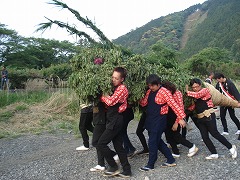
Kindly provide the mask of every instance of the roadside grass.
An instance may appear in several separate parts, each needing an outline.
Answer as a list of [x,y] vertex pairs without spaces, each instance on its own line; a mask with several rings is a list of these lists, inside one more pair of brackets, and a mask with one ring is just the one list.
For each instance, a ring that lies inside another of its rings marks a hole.
[[78,137],[79,137],[78,122],[79,124],[79,108],[78,99],[73,91],[68,90],[67,92],[58,92],[52,93],[41,91],[36,92],[32,92],[10,93],[8,94],[0,92],[0,108],[0,138],[11,138],[20,136],[26,134],[41,134],[46,132],[51,133],[64,132],[68,133],[72,133]]
[[0,91],[0,108],[4,107],[11,104],[18,102],[23,102],[29,104],[31,104],[41,102],[49,98],[50,96],[51,95],[47,92],[41,91],[34,91],[26,92],[28,91],[16,92],[12,92]]

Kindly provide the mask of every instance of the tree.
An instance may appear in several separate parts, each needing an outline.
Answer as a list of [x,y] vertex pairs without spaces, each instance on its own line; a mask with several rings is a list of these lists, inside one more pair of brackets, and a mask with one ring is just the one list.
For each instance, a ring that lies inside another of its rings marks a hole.
[[5,25],[0,24],[0,64],[4,64],[4,65],[13,67],[22,68],[35,68],[39,69],[43,67],[48,67],[52,64],[64,63],[69,61],[77,52],[81,46],[77,46],[74,44],[67,41],[62,41],[62,42],[55,40],[51,40],[40,38],[25,38],[18,35],[15,31],[7,29]]
[[187,60],[186,59],[185,65],[189,71],[193,74],[205,76],[206,75],[210,72],[215,72],[220,65],[220,64],[229,62],[231,59],[231,54],[228,50],[217,48],[206,48],[204,49]]
[[23,39],[19,36],[18,35],[16,31],[12,30],[6,28],[6,25],[2,24],[0,24],[0,63],[2,63],[6,61],[8,56],[13,52],[16,52],[21,45]]
[[161,41],[158,41],[157,43],[152,46],[151,45],[151,50],[146,56],[150,63],[159,64],[159,63],[163,65],[166,68],[172,68],[177,67],[176,53],[175,51],[171,49],[166,47]]

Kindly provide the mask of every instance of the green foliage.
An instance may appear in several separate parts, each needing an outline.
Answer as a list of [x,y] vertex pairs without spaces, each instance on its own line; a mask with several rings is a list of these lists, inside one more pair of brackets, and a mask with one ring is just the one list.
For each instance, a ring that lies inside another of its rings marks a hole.
[[41,71],[44,77],[48,78],[57,77],[63,80],[65,80],[69,77],[72,72],[72,69],[70,65],[68,64],[70,63],[61,63],[63,64],[53,65],[49,66],[51,67],[41,69]]
[[22,69],[12,68],[8,68],[8,74],[11,85],[11,87],[9,88],[13,89],[17,88],[18,89],[23,89],[25,87],[25,83],[26,83],[28,79],[41,78],[42,78],[41,72],[39,70],[33,69],[26,69],[28,68]]
[[[105,93],[111,93],[111,85],[110,85],[113,68],[121,63],[123,58],[121,52],[114,50],[106,50],[98,48],[87,48],[82,50],[79,54],[72,59],[71,62],[73,68],[73,72],[69,79],[70,86],[74,89],[82,101],[87,102],[92,98],[95,99],[99,93],[99,90],[101,90]],[[101,65],[94,65],[93,60],[98,57],[102,58],[105,62]]]
[[0,93],[0,107],[4,107],[11,104],[18,102],[22,102],[26,103],[31,104],[44,101],[45,100],[50,97],[48,93],[43,91],[35,92],[21,92],[9,93],[2,91]]
[[62,64],[52,65],[47,68],[42,68],[41,70],[35,69],[31,69],[25,68],[21,69],[15,68],[10,68],[12,67],[7,68],[7,69],[9,73],[10,89],[24,89],[25,87],[26,82],[30,79],[35,79],[37,78],[49,80],[54,80],[55,85],[57,85],[59,79],[62,80],[67,80],[72,72],[72,69],[69,63],[60,63]]
[[226,75],[230,78],[231,78],[235,79],[240,77],[239,74],[239,70],[240,64],[231,60],[232,56],[231,52],[225,49],[215,48],[205,48],[197,54],[196,54],[187,60],[184,64],[185,68],[189,71],[194,75],[205,76],[210,72],[220,72]]
[[14,113],[11,111],[7,111],[5,112],[0,114],[0,122],[5,122],[5,123],[9,122],[9,119],[14,116]]
[[230,62],[231,58],[231,55],[229,51],[218,48],[205,48],[197,54],[196,54],[190,58],[184,63],[186,63],[186,67],[191,73],[192,74],[203,76],[207,75],[210,72],[215,72],[223,69],[221,67],[222,64]]
[[197,27],[191,34],[187,43],[185,47],[182,51],[183,51],[185,57],[190,57],[194,54],[203,49],[207,47],[218,47],[222,49],[226,49],[230,50],[235,42],[240,36],[239,25],[240,21],[240,12],[239,14],[240,5],[239,0],[212,0],[206,2],[205,6],[205,10],[207,10],[207,18],[200,24]]
[[152,46],[151,45],[151,50],[146,56],[146,57],[150,63],[155,64],[161,64],[166,68],[172,68],[177,67],[178,63],[176,57],[176,52],[171,49],[166,47],[161,41],[158,41],[157,43]]
[[67,41],[62,41],[52,40],[40,38],[25,38],[18,35],[15,31],[7,29],[4,24],[0,24],[0,64],[4,64],[5,66],[19,68],[17,69],[31,68],[40,69],[44,67],[48,67],[52,64],[66,63],[71,59],[73,55],[77,52],[79,47],[74,44]]
[[[185,83],[189,81],[190,76],[189,76],[182,70],[174,66],[174,68],[168,68],[164,67],[161,63],[152,63],[147,59],[145,59],[142,55],[124,56],[120,50],[115,49],[109,50],[97,48],[87,48],[82,50],[79,54],[72,59],[71,62],[73,69],[73,74],[70,76],[69,83],[79,97],[81,102],[88,103],[92,101],[98,101],[99,96],[101,91],[104,94],[111,94],[112,87],[111,86],[111,77],[114,67],[121,66],[127,69],[128,73],[125,83],[129,90],[129,103],[136,105],[143,96],[145,92],[146,88],[146,77],[153,73],[157,74],[164,80],[169,80],[173,82],[181,89],[185,88]],[[104,64],[96,65],[93,63],[95,58],[101,58],[104,60]],[[166,53],[164,59],[175,57],[174,51],[170,53]]]
[[15,110],[18,111],[23,111],[28,109],[29,108],[25,105],[20,105],[16,106]]
[[142,54],[146,53],[150,51],[150,47],[159,41],[162,41],[165,45],[166,46],[171,49],[178,50],[180,49],[181,38],[183,34],[184,26],[184,24],[188,16],[194,12],[202,6],[198,4],[190,7],[187,9],[183,11],[170,14],[169,15],[152,20],[148,23],[143,26],[132,31],[112,41],[115,42],[113,43],[119,44],[130,49],[135,53],[139,53]]

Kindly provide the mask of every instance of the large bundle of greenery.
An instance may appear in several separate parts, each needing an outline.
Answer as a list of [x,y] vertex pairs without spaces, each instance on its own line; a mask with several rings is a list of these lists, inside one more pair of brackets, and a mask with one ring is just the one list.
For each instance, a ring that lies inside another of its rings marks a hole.
[[114,68],[120,66],[126,68],[128,73],[125,82],[129,90],[129,103],[137,105],[140,99],[143,97],[146,90],[146,77],[151,74],[157,74],[164,80],[168,80],[176,84],[180,90],[184,90],[185,84],[189,82],[189,76],[178,68],[166,68],[160,63],[157,64],[151,63],[141,55],[131,55],[133,56],[124,55],[121,50],[116,48],[108,50],[103,48],[93,47],[89,48],[84,48],[79,54],[74,57],[71,61],[73,72],[69,79],[70,85],[76,92],[80,99],[80,103],[98,102],[100,94],[112,94],[111,77]]
[[79,12],[71,8],[66,4],[57,0],[53,0],[48,4],[52,4],[69,11],[75,16],[77,20],[93,30],[96,34],[99,40],[97,41],[85,32],[77,30],[74,24],[65,23],[58,20],[52,20],[48,18],[48,22],[40,24],[40,27],[36,30],[45,30],[53,25],[57,25],[62,28],[65,28],[69,33],[74,35],[87,42],[76,56],[71,59],[72,73],[69,79],[69,84],[75,91],[79,98],[81,103],[97,102],[101,94],[105,95],[112,93],[111,80],[111,76],[114,68],[120,66],[126,68],[128,73],[125,83],[129,90],[129,103],[134,104],[138,104],[139,100],[143,97],[146,90],[146,85],[145,81],[147,76],[154,73],[160,76],[164,80],[168,80],[176,84],[179,89],[183,90],[186,84],[189,80],[189,76],[180,69],[176,62],[176,53],[164,47],[162,43],[160,42],[152,48],[152,52],[146,57],[139,55],[133,55],[127,50],[122,47],[121,48],[117,46],[105,36],[101,30],[93,24],[95,24],[90,19],[82,17]]

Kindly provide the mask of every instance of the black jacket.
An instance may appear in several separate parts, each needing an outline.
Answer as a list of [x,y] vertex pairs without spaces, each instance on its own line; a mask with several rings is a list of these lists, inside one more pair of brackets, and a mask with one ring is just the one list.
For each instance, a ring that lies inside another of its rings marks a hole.
[[[239,92],[234,84],[231,80],[227,79],[226,78],[226,82],[222,83],[222,84],[224,88],[230,95],[234,96],[234,98],[238,101],[240,101],[240,96]],[[222,91],[220,87],[219,82],[216,84],[216,89],[218,89],[222,94]]]

